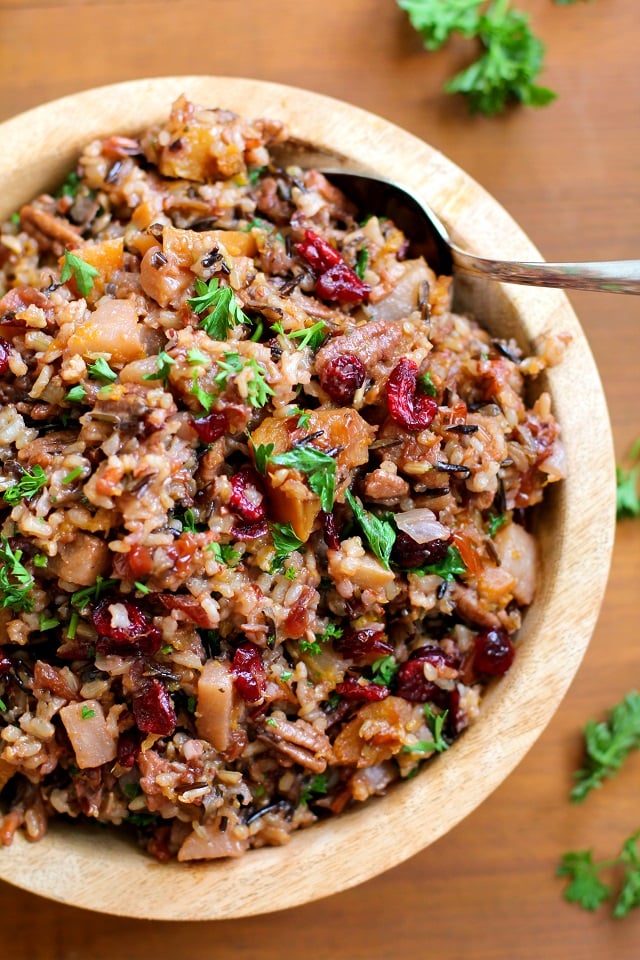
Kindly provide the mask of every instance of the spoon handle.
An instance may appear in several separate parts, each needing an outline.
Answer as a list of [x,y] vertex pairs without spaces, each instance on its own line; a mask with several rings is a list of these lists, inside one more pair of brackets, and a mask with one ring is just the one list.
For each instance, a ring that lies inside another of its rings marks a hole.
[[524,262],[492,260],[472,255],[452,245],[452,255],[455,268],[460,272],[504,282],[571,289],[640,295],[640,260],[560,263],[546,262]]

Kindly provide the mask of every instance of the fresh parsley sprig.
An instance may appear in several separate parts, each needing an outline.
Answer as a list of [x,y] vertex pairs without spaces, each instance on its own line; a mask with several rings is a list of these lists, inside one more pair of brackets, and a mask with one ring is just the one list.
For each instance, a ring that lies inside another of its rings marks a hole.
[[310,488],[320,498],[321,508],[326,512],[330,512],[333,507],[335,495],[336,461],[332,456],[309,445],[301,445],[285,453],[268,456],[268,462],[293,469],[305,474]]
[[326,324],[322,319],[311,326],[297,330],[285,331],[281,323],[277,322],[271,325],[274,331],[290,340],[297,340],[296,349],[301,350],[307,347],[313,351],[317,350],[323,343],[327,336],[328,328]]
[[37,494],[47,484],[47,476],[42,466],[36,464],[30,473],[29,469],[25,469],[23,474],[19,481],[10,486],[3,494],[4,501],[13,507],[24,499],[29,499]]
[[570,851],[564,854],[556,872],[557,876],[569,878],[569,882],[564,891],[564,897],[568,902],[577,903],[585,910],[594,911],[604,902],[611,899],[613,895],[613,888],[601,880],[601,873],[619,868],[623,870],[622,881],[617,891],[617,895],[613,910],[613,917],[620,918],[626,916],[631,910],[640,906],[640,857],[638,849],[639,830],[626,839],[618,856],[604,861],[594,862],[591,850]]
[[638,488],[638,479],[640,474],[640,439],[639,437],[633,445],[629,454],[629,460],[633,465],[628,469],[616,467],[616,511],[618,520],[626,518],[637,518],[640,514],[640,498]]
[[433,740],[424,740],[412,745],[407,745],[402,748],[402,751],[408,753],[430,753],[435,752],[440,753],[446,751],[450,745],[443,735],[443,731],[449,711],[445,710],[439,714],[434,714],[428,702],[424,707],[424,713],[427,720],[427,724],[432,734]]
[[274,395],[274,389],[266,382],[266,370],[252,357],[244,359],[236,352],[225,352],[223,359],[216,360],[218,370],[214,378],[214,382],[221,391],[225,388],[230,378],[238,376],[244,369],[249,369],[251,375],[246,379],[247,395],[247,402],[255,408],[262,408],[267,402],[269,397]]
[[62,283],[66,283],[72,276],[80,294],[84,297],[88,296],[92,290],[94,285],[94,278],[99,275],[99,271],[76,255],[66,250],[64,256],[63,264],[60,279]]
[[571,791],[570,798],[572,802],[582,802],[591,791],[600,787],[605,779],[613,777],[620,768],[632,750],[640,748],[640,694],[632,690],[610,711],[607,720],[599,722],[592,720],[588,722],[584,730],[585,748],[586,755],[584,765],[573,775],[577,782]]
[[231,286],[220,286],[219,279],[214,277],[207,283],[198,277],[195,282],[195,290],[196,296],[187,299],[187,304],[198,314],[207,314],[200,319],[200,325],[212,339],[223,341],[227,339],[231,329],[240,324],[250,324],[250,320],[242,310]]
[[421,575],[436,575],[448,582],[453,581],[456,577],[465,573],[467,569],[457,547],[450,545],[447,550],[447,553],[444,559],[436,563],[409,570],[410,573]]
[[511,101],[531,106],[545,106],[555,99],[555,92],[534,83],[543,66],[544,47],[540,39],[532,33],[527,16],[511,6],[508,0],[398,0],[399,7],[408,13],[411,24],[421,35],[427,50],[437,50],[455,33],[478,40],[482,51],[478,59],[448,82],[444,88],[447,93],[463,93],[467,98],[470,112],[492,115],[503,111]]
[[175,365],[176,361],[166,351],[161,350],[156,357],[156,372],[143,375],[143,380],[150,381],[161,380],[166,388],[168,383],[171,367]]
[[271,573],[277,572],[281,569],[285,559],[294,551],[300,549],[303,545],[304,541],[297,537],[290,523],[284,524],[273,522],[270,527],[273,543],[276,552],[271,565]]
[[359,499],[353,496],[350,490],[346,490],[346,498],[373,552],[378,558],[386,569],[390,569],[389,561],[392,549],[396,539],[396,532],[392,524],[388,521],[380,519],[364,509]]

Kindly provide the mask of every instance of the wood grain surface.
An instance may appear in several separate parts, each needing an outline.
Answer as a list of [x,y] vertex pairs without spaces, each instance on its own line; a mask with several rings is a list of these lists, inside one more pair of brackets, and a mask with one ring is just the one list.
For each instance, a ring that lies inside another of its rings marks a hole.
[[[0,120],[57,96],[95,85],[138,77],[197,72],[256,77],[303,86],[347,100],[378,113],[431,143],[468,171],[508,208],[548,259],[622,258],[640,255],[637,240],[640,199],[640,87],[635,76],[638,28],[636,0],[597,0],[562,8],[548,0],[519,0],[548,44],[545,81],[559,92],[559,101],[542,111],[518,110],[498,119],[468,118],[464,105],[440,94],[441,83],[470,55],[466,42],[428,55],[392,0],[324,0],[323,4],[288,0],[90,0],[0,0]],[[199,924],[169,924],[114,919],[61,906],[0,885],[3,930],[1,954],[16,960],[57,960],[165,957],[260,957],[265,960],[304,954],[320,960],[445,957],[481,960],[637,958],[640,913],[615,922],[604,908],[592,916],[564,903],[554,871],[564,849],[590,847],[603,858],[618,850],[623,838],[640,826],[636,791],[640,778],[640,756],[632,756],[621,775],[576,809],[567,800],[571,771],[579,760],[580,729],[589,717],[601,714],[638,682],[637,620],[640,609],[640,522],[619,525],[609,588],[595,636],[581,669],[555,719],[522,764],[500,789],[450,834],[408,862],[346,893],[283,913],[253,919]],[[639,300],[595,293],[571,296],[594,351],[608,396],[618,456],[622,457],[640,430],[636,371],[640,362]]]

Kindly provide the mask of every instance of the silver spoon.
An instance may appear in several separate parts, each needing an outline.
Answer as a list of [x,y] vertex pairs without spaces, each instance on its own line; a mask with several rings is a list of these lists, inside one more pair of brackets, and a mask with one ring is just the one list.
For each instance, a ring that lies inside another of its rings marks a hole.
[[399,184],[362,173],[355,173],[340,169],[324,169],[322,173],[364,212],[388,217],[394,221],[410,240],[410,247],[413,255],[422,255],[436,272],[446,274],[457,272],[504,282],[571,289],[620,293],[640,294],[640,260],[593,262],[522,262],[487,259],[466,252],[453,243],[445,227],[428,205]]

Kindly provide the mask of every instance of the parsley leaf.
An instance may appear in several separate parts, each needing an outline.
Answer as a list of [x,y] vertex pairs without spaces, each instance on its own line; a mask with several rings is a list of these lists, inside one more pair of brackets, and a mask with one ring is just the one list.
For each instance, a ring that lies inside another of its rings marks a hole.
[[284,524],[273,522],[270,526],[273,542],[276,553],[271,566],[271,573],[276,572],[281,568],[284,561],[290,553],[300,548],[304,542],[296,536],[290,523]]
[[488,520],[488,535],[493,538],[496,533],[508,520],[508,514],[504,513],[499,514],[490,514]]
[[[617,500],[617,519],[620,520],[627,517],[634,518],[640,516],[640,498],[638,492],[638,478],[640,474],[640,463],[636,462],[630,469],[616,468]],[[640,438],[635,441],[629,455],[632,462],[640,460]]]
[[301,445],[285,453],[269,456],[268,461],[274,464],[296,470],[307,475],[307,479],[310,489],[320,498],[321,508],[326,512],[330,512],[333,508],[335,493],[336,461],[332,456],[309,445]]
[[437,397],[437,391],[431,375],[429,371],[428,371],[418,377],[418,382],[423,393],[432,397]]
[[206,283],[198,277],[195,282],[195,288],[196,296],[186,301],[196,314],[203,314],[208,311],[200,321],[200,325],[211,338],[220,341],[226,340],[231,329],[239,324],[250,323],[249,319],[241,309],[234,292],[230,286],[221,287],[218,278],[213,278]]
[[23,475],[20,480],[12,485],[4,492],[3,497],[4,501],[12,506],[16,505],[24,499],[28,499],[32,497],[42,489],[47,484],[47,476],[42,466],[35,464],[31,473],[28,469],[25,469]]
[[250,445],[252,452],[255,466],[259,473],[264,476],[266,473],[267,463],[275,448],[275,444],[271,443],[264,445],[261,444],[255,445],[249,436]]
[[613,912],[614,917],[620,918],[626,916],[632,908],[640,907],[640,859],[637,844],[640,834],[639,830],[625,841],[619,860],[625,867],[623,881]]
[[66,250],[64,256],[64,260],[60,278],[61,282],[65,283],[73,276],[75,283],[80,294],[85,297],[90,293],[93,288],[93,278],[99,275],[99,271],[68,250]]
[[71,170],[60,187],[55,194],[55,198],[68,197],[75,198],[81,181],[79,176],[75,170]]
[[445,710],[440,714],[434,714],[429,704],[424,704],[424,713],[428,723],[433,739],[420,741],[417,744],[404,746],[401,750],[408,753],[430,753],[435,752],[440,753],[446,751],[450,745],[443,736],[443,729],[449,712]]
[[369,260],[369,252],[367,248],[363,247],[357,252],[355,271],[358,277],[362,280],[364,280],[364,276],[368,266]]
[[326,774],[317,774],[309,783],[304,785],[300,797],[300,804],[306,806],[315,797],[327,794],[327,788]]
[[271,326],[276,332],[290,340],[299,340],[300,342],[296,344],[297,349],[301,350],[307,347],[314,351],[320,347],[326,338],[327,334],[327,324],[321,320],[309,327],[286,332],[279,321]]
[[441,577],[445,581],[450,582],[454,580],[456,576],[464,574],[467,569],[458,550],[455,546],[449,546],[445,558],[439,562],[419,568],[415,568],[407,571],[419,575],[434,574]]
[[90,708],[85,705],[83,705],[81,709],[81,718],[84,720],[92,718],[96,716],[96,712],[94,709]]
[[565,889],[563,894],[565,899],[570,902],[578,903],[586,910],[593,911],[597,909],[601,903],[610,898],[612,892],[611,888],[600,881],[599,873],[603,865],[594,863],[591,850],[582,850],[565,853],[557,870],[557,876],[569,877],[571,881]]
[[101,575],[97,575],[95,584],[75,592],[71,596],[71,605],[80,610],[84,610],[91,601],[97,601],[104,592],[119,582],[115,579],[104,579]]
[[98,358],[93,364],[88,365],[88,371],[90,375],[105,382],[111,383],[116,381],[118,377],[117,373],[111,369],[108,362],[103,358]]
[[389,686],[400,666],[392,655],[387,655],[376,660],[372,665],[372,679],[374,683],[384,686]]
[[21,562],[22,550],[14,550],[7,539],[3,534],[0,538],[0,606],[11,609],[16,612],[31,612],[33,608],[33,599],[31,595],[31,590],[34,585],[33,577]]
[[386,520],[382,520],[364,509],[359,499],[353,496],[351,492],[347,489],[346,498],[373,552],[378,558],[386,569],[390,569],[389,562],[392,549],[396,539],[396,532],[392,524]]
[[421,34],[426,48],[432,51],[439,49],[449,38],[454,31],[470,37],[477,31],[479,23],[479,10],[482,0],[397,0],[398,6],[408,14],[411,25]]
[[165,386],[167,385],[171,367],[177,362],[165,351],[161,349],[156,358],[156,372],[143,375],[143,380],[150,381],[161,380]]
[[605,722],[588,721],[584,731],[586,755],[584,766],[573,775],[577,782],[570,794],[571,802],[582,802],[591,790],[600,787],[605,779],[613,777],[632,750],[640,748],[640,694],[632,690],[623,700],[612,709]]
[[241,556],[240,552],[235,550],[230,544],[221,544],[217,542],[212,542],[207,549],[213,553],[216,562],[232,567],[237,565]]
[[82,384],[78,384],[69,390],[66,395],[66,399],[71,402],[81,402],[86,395],[86,390]]
[[222,358],[217,361],[218,371],[214,378],[214,383],[221,389],[225,388],[230,378],[242,373],[246,369],[251,370],[251,375],[246,379],[247,401],[250,405],[256,408],[261,408],[267,403],[269,396],[274,395],[274,390],[266,381],[266,370],[252,357],[245,360],[236,352],[226,352]]

